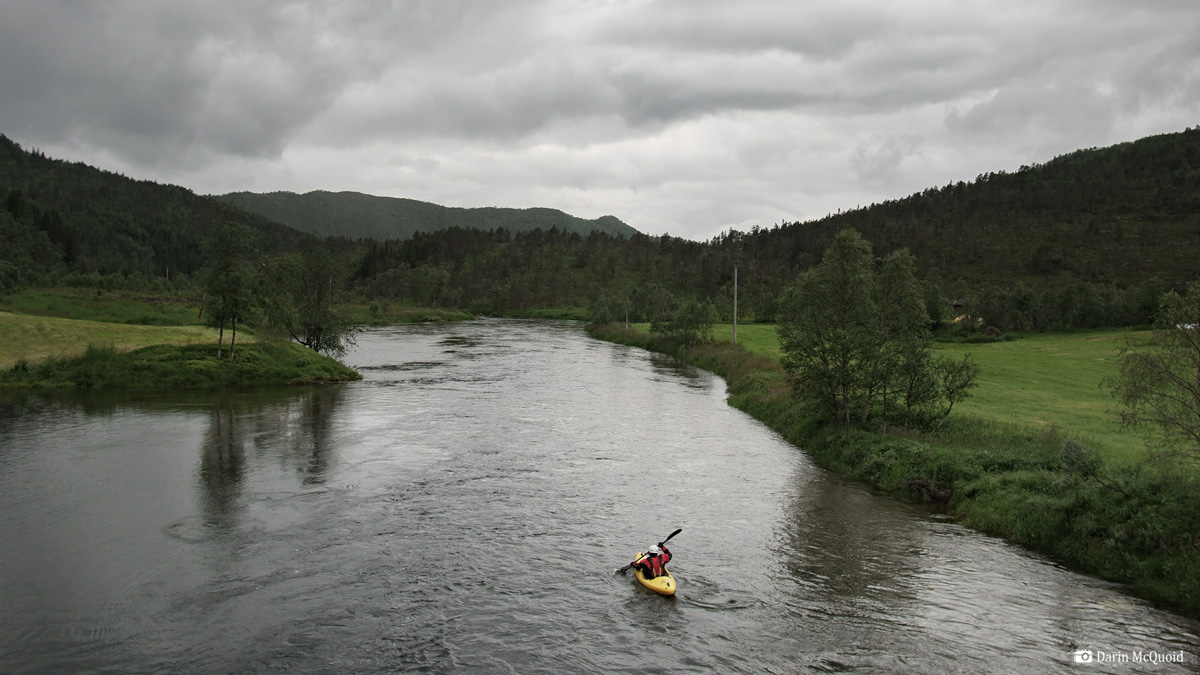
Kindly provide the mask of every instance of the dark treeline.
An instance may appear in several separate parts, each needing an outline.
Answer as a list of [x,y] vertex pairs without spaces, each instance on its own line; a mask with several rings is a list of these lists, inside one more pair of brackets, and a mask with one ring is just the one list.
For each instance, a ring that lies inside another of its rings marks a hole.
[[635,320],[652,320],[654,299],[666,292],[680,299],[710,299],[726,320],[731,316],[733,267],[739,265],[739,315],[743,320],[774,321],[778,292],[820,259],[838,231],[854,228],[870,241],[881,258],[902,247],[915,254],[931,317],[938,319],[964,313],[981,320],[962,324],[982,330],[1056,330],[1149,324],[1162,291],[1181,287],[1197,275],[1200,252],[1200,127],[1102,149],[1081,150],[1013,173],[998,172],[814,221],[725,233],[707,242],[638,235],[625,239],[595,233],[586,237],[549,231],[512,236],[503,231],[476,233],[460,230],[420,235],[404,242],[367,243],[355,279],[361,291],[370,295],[494,310],[561,304],[592,305],[601,294],[611,298]]
[[[370,298],[398,299],[418,304],[460,306],[490,312],[568,305],[586,307],[601,294],[615,294],[631,300],[630,320],[652,320],[652,297],[668,294],[674,298],[708,298],[729,314],[732,310],[733,265],[738,249],[666,236],[655,237],[639,234],[626,238],[595,232],[587,236],[552,229],[513,234],[505,230],[484,231],[453,229],[427,234],[419,233],[407,241],[369,242],[361,254],[353,282],[358,291]],[[788,269],[743,262],[740,315],[773,321],[776,290],[789,274]]]
[[800,254],[822,249],[837,230],[852,228],[862,233],[882,255],[905,246],[929,269],[948,279],[968,278],[981,285],[999,285],[1068,276],[1084,281],[1129,286],[1156,275],[1174,285],[1195,273],[1196,248],[1200,241],[1200,131],[1199,127],[1181,133],[1152,137],[1103,149],[1081,150],[1040,165],[1022,167],[1018,172],[981,174],[971,183],[960,182],[808,223],[787,225],[780,233]]
[[[343,261],[346,290],[362,299],[459,308],[491,313],[564,305],[589,308],[603,301],[613,314],[647,322],[663,303],[710,302],[722,320],[732,317],[733,273],[737,265],[739,320],[774,321],[780,291],[820,260],[838,230],[856,229],[881,258],[902,247],[912,251],[933,320],[964,313],[974,318],[960,323],[978,330],[1050,330],[1149,324],[1162,291],[1181,288],[1197,275],[1200,250],[1200,127],[1101,149],[1082,150],[1012,173],[1000,172],[816,220],[730,231],[703,243],[667,236],[564,233],[556,228],[517,233],[453,228],[392,241],[328,238],[324,245]],[[82,165],[53,160],[0,138],[0,284],[179,285],[205,265],[203,239],[220,218],[248,224],[256,239],[254,250],[267,255],[298,249],[308,236],[179,188],[132,180]]]
[[1200,131],[1200,126],[1180,133],[1157,136],[1102,149],[1081,150],[1040,165],[1022,167],[1018,172],[981,174],[971,183],[960,182],[808,223],[789,223],[772,232],[769,257],[791,256],[796,266],[807,267],[838,230],[852,228],[863,234],[880,256],[905,246],[918,258],[922,276],[948,300],[964,300],[967,312],[1005,330],[1050,330],[1147,323],[1163,289],[1179,289],[1200,272]]
[[195,194],[185,188],[132,179],[83,164],[47,158],[43,153],[26,151],[4,136],[0,136],[0,241],[0,285],[25,284],[130,287],[183,287],[206,263],[204,243],[217,221],[233,221],[247,225],[254,236],[253,249],[264,252],[294,251],[310,236]]

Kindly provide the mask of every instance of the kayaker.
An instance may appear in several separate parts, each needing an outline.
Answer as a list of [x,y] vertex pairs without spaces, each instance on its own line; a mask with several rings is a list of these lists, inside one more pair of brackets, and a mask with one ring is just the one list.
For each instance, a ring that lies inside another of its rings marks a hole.
[[668,548],[663,543],[659,545],[654,545],[649,548],[645,556],[634,564],[634,568],[642,571],[643,575],[646,579],[652,579],[664,574],[664,565],[672,558]]

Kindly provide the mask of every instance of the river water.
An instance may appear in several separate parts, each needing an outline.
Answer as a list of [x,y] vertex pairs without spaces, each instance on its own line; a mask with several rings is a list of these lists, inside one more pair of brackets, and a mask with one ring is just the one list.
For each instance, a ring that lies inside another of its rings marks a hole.
[[[366,332],[346,361],[365,375],[362,383],[269,391],[21,398],[0,403],[0,673],[91,673],[691,672],[1200,672],[1200,623],[1155,607],[1101,582],[825,472],[758,422],[727,406],[722,380],[665,357],[589,339],[575,322],[486,321],[393,327]],[[677,527],[684,531],[670,542],[679,589],[674,599],[655,596],[614,570]],[[1092,663],[1076,663],[1075,650],[1091,650]]]

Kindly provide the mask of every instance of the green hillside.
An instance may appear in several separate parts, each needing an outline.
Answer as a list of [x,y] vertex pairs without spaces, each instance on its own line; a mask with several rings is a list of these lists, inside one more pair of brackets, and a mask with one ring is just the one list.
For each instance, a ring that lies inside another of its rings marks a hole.
[[991,172],[905,197],[760,232],[752,245],[771,258],[786,258],[801,268],[814,263],[837,231],[852,227],[873,243],[879,255],[907,246],[923,266],[945,281],[964,279],[977,285],[1031,283],[1065,275],[1081,281],[1130,286],[1158,276],[1169,286],[1191,279],[1200,271],[1196,263],[1200,249],[1200,126],[1177,133],[1159,135],[1109,147],[1078,150],[1043,163],[1023,166],[1016,172]]
[[1001,332],[1087,329],[1149,324],[1163,290],[1181,287],[1200,272],[1200,127],[1103,148],[1081,150],[1011,173],[1000,171],[820,219],[729,231],[706,242],[640,235],[621,240],[606,237],[520,236],[501,238],[460,230],[444,230],[385,245],[370,245],[355,277],[364,294],[419,304],[451,303],[491,312],[532,306],[587,305],[603,294],[633,320],[648,320],[663,289],[675,297],[712,299],[725,321],[731,318],[734,265],[739,269],[739,308],[743,321],[774,321],[779,292],[820,259],[836,232],[855,228],[880,257],[905,246],[917,257],[917,274],[926,285],[930,314],[950,318],[951,300],[965,300],[965,310]]
[[628,238],[637,232],[614,216],[605,216],[592,220],[582,219],[554,209],[542,208],[515,209],[494,207],[478,208],[447,207],[410,199],[374,196],[355,192],[338,192],[314,191],[304,194],[285,192],[261,193],[239,192],[216,196],[218,200],[302,231],[324,237],[339,236],[352,239],[397,240],[409,239],[417,232],[430,232],[456,228],[490,231],[499,228],[515,233],[556,228],[560,231],[585,235],[595,231]]
[[254,248],[265,253],[294,249],[311,236],[196,194],[182,187],[129,178],[80,163],[49,158],[40,152],[26,150],[6,137],[0,135],[0,242],[0,273],[24,282],[45,282],[47,275],[90,275],[172,279],[197,272],[205,262],[204,242],[216,221],[227,220],[243,223],[255,234]]
[[[726,321],[731,318],[734,265],[739,269],[739,310],[742,321],[774,321],[780,291],[820,258],[838,230],[855,228],[880,257],[905,246],[915,255],[931,315],[947,317],[951,300],[965,300],[965,310],[1001,332],[1086,329],[1148,324],[1164,290],[1180,287],[1200,272],[1200,127],[1103,148],[1081,150],[1010,173],[999,171],[820,219],[728,232],[704,242],[638,233],[611,216],[588,222],[551,209],[465,209],[350,193],[226,195],[227,204],[174,186],[134,180],[80,164],[50,159],[3,139],[0,155],[0,289],[65,286],[155,291],[186,288],[178,273],[190,276],[204,264],[203,244],[214,222],[237,218],[254,227],[257,251],[269,255],[294,249],[314,235],[277,223],[308,219],[297,227],[332,238],[323,244],[336,254],[346,274],[342,289],[362,301],[464,309],[492,313],[550,307],[588,307],[603,298],[638,321],[676,300],[709,299]],[[232,204],[265,203],[281,212],[253,216]]]

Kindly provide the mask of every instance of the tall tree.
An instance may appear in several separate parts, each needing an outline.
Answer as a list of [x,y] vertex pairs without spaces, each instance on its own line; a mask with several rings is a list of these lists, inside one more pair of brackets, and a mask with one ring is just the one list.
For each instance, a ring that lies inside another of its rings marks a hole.
[[852,420],[873,366],[873,354],[878,351],[878,309],[876,304],[871,246],[854,230],[843,230],[837,234],[818,265],[806,271],[786,293],[776,317],[784,366],[791,374],[796,390],[802,398],[815,402],[846,424]]
[[966,397],[978,371],[968,357],[959,364],[935,357],[930,350],[929,322],[923,287],[915,277],[915,259],[904,249],[892,252],[876,265],[870,245],[855,230],[843,230],[835,236],[820,264],[804,272],[779,303],[777,326],[785,368],[790,374],[796,394],[844,425],[869,422],[876,414],[886,427],[889,416],[901,417],[907,427],[917,409],[923,411],[927,420],[940,415],[939,427],[956,403]]
[[878,314],[873,373],[862,409],[862,420],[866,421],[877,394],[882,401],[883,408],[887,410],[890,396],[897,394],[910,403],[917,392],[908,391],[908,387],[924,388],[923,384],[914,380],[929,363],[928,354],[931,341],[929,328],[930,322],[922,286],[916,277],[916,259],[905,249],[899,249],[881,259],[873,293]]
[[298,254],[289,254],[273,260],[267,271],[268,289],[267,318],[274,325],[286,331],[295,341],[316,351],[340,356],[353,344],[358,330],[343,313],[334,307],[339,292],[344,281],[344,267],[326,247],[315,242]]
[[227,323],[231,329],[231,339],[228,358],[233,360],[237,323],[246,321],[252,314],[255,301],[253,290],[254,276],[249,258],[252,251],[252,233],[247,226],[239,222],[223,219],[215,225],[207,242],[209,250],[209,264],[204,274],[205,308],[209,322],[220,329],[216,353],[219,359],[222,353],[223,334]]
[[1155,330],[1150,340],[1141,343],[1129,338],[1121,348],[1118,358],[1119,376],[1105,381],[1125,408],[1121,415],[1123,423],[1133,426],[1144,426],[1150,430],[1150,437],[1159,445],[1168,449],[1182,449],[1192,460],[1200,460],[1200,281],[1192,281],[1183,294],[1172,292],[1164,294]]

